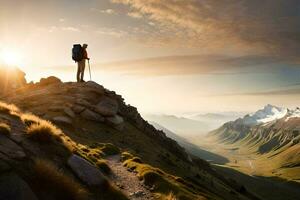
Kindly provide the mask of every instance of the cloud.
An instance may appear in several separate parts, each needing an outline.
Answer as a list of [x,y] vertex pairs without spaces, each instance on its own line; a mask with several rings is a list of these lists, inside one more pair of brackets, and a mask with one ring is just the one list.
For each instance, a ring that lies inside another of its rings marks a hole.
[[69,26],[67,27],[61,27],[61,30],[66,31],[76,32],[80,32],[80,30],[79,29],[74,27]]
[[[198,1],[194,0],[177,1],[173,0],[111,0],[112,2],[124,4],[130,6],[131,12],[138,12],[142,15],[160,24],[162,28],[169,29],[170,38],[173,39],[177,35],[177,40],[186,38],[187,42],[185,44],[197,45],[209,49],[218,49],[223,48],[233,52],[246,53],[258,53],[283,57],[299,60],[300,50],[300,1],[296,0],[232,0],[217,1],[205,0]],[[172,35],[172,29],[176,32]]]
[[139,19],[143,18],[143,15],[139,12],[129,12],[127,15],[133,18]]
[[123,72],[130,75],[158,76],[183,75],[207,74],[218,75],[231,75],[238,74],[261,73],[270,73],[278,71],[280,72],[283,68],[287,69],[294,66],[289,64],[290,61],[279,58],[257,55],[236,57],[223,55],[186,55],[184,56],[176,56],[158,57],[135,60],[113,62],[111,63],[101,64],[100,68],[110,71],[116,71]]
[[284,89],[268,91],[257,92],[241,93],[236,93],[220,95],[215,95],[218,96],[274,96],[291,95],[300,95],[300,88],[294,88],[292,89]]
[[114,37],[119,38],[126,36],[128,33],[125,31],[119,30],[112,28],[98,28],[100,29],[96,30],[97,35],[98,34],[110,36]]
[[112,9],[106,9],[102,10],[104,9],[91,8],[90,10],[92,11],[101,13],[106,14],[113,15],[117,14],[116,10]]

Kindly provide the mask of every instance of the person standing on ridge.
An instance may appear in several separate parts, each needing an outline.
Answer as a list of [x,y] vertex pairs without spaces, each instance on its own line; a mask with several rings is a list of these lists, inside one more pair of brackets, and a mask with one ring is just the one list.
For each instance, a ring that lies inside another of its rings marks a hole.
[[[79,53],[77,57],[79,57],[79,58],[75,60],[73,56],[73,58],[77,63],[78,64],[77,75],[77,82],[85,82],[84,79],[84,75],[86,63],[86,60],[90,60],[90,58],[88,56],[87,50],[86,50],[88,46],[87,44],[83,44],[83,46],[79,45],[77,46],[79,50],[79,46],[80,46],[80,50],[79,51],[78,49]],[[75,44],[74,46],[73,50],[74,52]],[[75,49],[75,53],[76,55],[76,51]]]

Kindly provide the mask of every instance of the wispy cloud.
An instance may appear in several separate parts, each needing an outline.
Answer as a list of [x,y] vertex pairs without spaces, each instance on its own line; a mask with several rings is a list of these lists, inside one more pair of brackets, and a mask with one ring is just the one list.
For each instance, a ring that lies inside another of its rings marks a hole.
[[143,18],[143,15],[139,12],[129,12],[127,15],[133,18],[139,19]]
[[91,8],[90,10],[94,12],[97,12],[105,14],[113,15],[117,14],[117,11],[113,9],[103,9]]
[[120,38],[126,36],[128,33],[125,31],[112,28],[98,28],[100,29],[96,30],[97,35],[98,34],[110,36]]
[[78,29],[79,28],[69,26],[67,27],[62,27],[60,28],[64,31],[79,32],[81,31]]

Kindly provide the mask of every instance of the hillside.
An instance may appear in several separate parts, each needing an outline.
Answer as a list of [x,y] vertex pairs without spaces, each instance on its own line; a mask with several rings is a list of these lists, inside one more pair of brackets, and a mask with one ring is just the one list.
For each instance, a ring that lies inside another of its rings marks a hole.
[[[64,83],[54,77],[50,77],[35,84],[31,83],[10,91],[0,97],[2,102],[0,107],[1,133],[0,151],[1,161],[0,173],[1,197],[8,199],[166,199],[171,199],[170,195],[172,192],[176,199],[246,199],[258,199],[241,185],[225,177],[216,171],[206,162],[196,157],[192,157],[180,146],[173,140],[167,137],[163,131],[159,131],[142,118],[135,107],[126,105],[122,97],[94,82],[80,83]],[[17,106],[9,105],[13,103]]]
[[300,169],[300,121],[299,108],[291,110],[274,106],[268,105],[255,113],[225,124],[218,129],[210,133],[211,136],[216,137],[219,142],[225,144],[230,145],[232,149],[236,148],[241,151],[246,149],[249,153],[249,155],[256,155],[257,159],[260,163],[268,162],[268,171],[272,172],[272,174],[295,180],[299,179]]

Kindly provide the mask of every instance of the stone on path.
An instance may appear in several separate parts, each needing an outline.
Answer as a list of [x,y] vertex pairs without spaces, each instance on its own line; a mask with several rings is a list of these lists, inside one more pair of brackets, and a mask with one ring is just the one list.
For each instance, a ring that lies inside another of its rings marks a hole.
[[81,157],[76,155],[72,155],[68,160],[68,164],[73,171],[78,177],[80,180],[89,186],[95,187],[96,186],[101,186],[107,182],[107,180],[100,170]]

